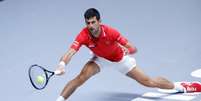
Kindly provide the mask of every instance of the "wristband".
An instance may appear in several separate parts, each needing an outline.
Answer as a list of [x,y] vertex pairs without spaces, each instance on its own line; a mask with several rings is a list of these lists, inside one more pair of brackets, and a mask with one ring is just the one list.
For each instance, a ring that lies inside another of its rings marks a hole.
[[63,61],[60,61],[59,65],[64,66],[65,68],[66,64],[64,61]]
[[135,49],[133,48],[128,48],[128,53],[131,54],[135,53]]

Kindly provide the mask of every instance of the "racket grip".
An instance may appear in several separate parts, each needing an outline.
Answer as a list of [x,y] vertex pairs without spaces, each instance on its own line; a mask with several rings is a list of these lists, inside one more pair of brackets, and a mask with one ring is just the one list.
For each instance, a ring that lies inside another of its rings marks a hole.
[[54,70],[54,74],[58,75],[61,74],[61,71],[56,70],[55,72]]
[[64,61],[60,61],[59,66],[58,64],[58,69],[54,71],[54,74],[59,75],[60,75],[64,74],[65,70],[66,69],[64,69],[66,65]]

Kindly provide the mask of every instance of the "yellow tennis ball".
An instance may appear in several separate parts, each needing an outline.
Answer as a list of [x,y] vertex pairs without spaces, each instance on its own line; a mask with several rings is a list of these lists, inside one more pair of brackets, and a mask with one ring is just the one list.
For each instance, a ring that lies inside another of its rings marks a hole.
[[37,76],[36,81],[38,84],[43,84],[45,82],[45,78],[44,77],[40,75],[41,76]]

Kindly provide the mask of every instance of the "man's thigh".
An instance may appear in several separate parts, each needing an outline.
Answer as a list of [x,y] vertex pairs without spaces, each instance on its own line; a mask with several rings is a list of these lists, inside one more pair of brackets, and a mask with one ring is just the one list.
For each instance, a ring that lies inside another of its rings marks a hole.
[[92,61],[88,61],[84,66],[80,74],[81,75],[85,75],[83,76],[89,77],[96,74],[96,73],[100,72],[100,68],[96,63]]

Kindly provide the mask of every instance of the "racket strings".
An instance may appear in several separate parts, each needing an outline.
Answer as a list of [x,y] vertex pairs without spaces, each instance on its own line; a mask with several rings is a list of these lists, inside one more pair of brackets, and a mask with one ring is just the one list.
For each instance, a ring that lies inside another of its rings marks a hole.
[[47,82],[47,75],[45,71],[41,68],[38,66],[34,66],[30,69],[29,73],[31,82],[32,82],[33,86],[37,89],[41,89],[45,87]]

